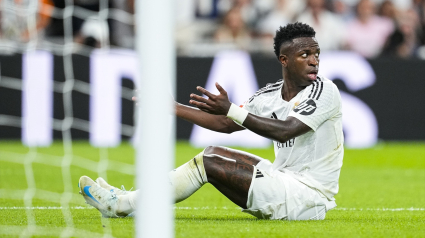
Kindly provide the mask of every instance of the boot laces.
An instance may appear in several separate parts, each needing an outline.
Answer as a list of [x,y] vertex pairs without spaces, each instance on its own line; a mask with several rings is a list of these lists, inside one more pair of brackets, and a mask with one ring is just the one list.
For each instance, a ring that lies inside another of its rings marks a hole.
[[94,186],[93,191],[93,193],[99,195],[99,199],[103,202],[111,201],[115,203],[117,200],[118,199],[116,194],[113,189],[109,190],[105,189],[100,186]]
[[129,190],[127,191],[124,186],[125,185],[121,185],[121,190],[125,192],[128,192],[132,191],[133,187]]

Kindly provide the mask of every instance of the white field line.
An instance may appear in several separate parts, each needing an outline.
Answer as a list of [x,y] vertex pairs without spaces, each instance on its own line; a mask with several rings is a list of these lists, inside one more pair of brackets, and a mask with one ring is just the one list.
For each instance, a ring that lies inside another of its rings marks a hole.
[[6,235],[17,236],[22,235],[25,230],[29,228],[27,231],[31,236],[44,236],[59,237],[65,234],[67,238],[68,237],[89,237],[93,238],[97,237],[102,238],[109,237],[113,237],[108,234],[101,234],[92,232],[85,230],[68,227],[61,228],[59,227],[47,227],[35,226],[31,227],[25,226],[14,226],[0,225],[0,234]]
[[39,206],[31,207],[18,207],[15,206],[11,207],[0,207],[0,210],[23,210],[27,209],[34,210],[53,210],[70,209],[82,210],[87,209],[94,209],[94,207],[89,207],[79,206],[69,207],[67,208],[59,206],[51,206],[43,207]]
[[412,207],[408,208],[335,208],[331,210],[355,211],[425,211],[425,208],[417,208]]
[[[401,211],[425,211],[425,208],[416,208],[412,207],[408,208],[345,208],[341,207],[343,208],[335,208],[332,210],[353,211],[394,211],[392,212]],[[58,210],[65,209],[64,207],[58,206],[49,206],[43,207],[39,206],[31,207],[19,207],[13,206],[15,207],[0,207],[0,210],[23,210],[27,209],[36,210]],[[240,209],[242,208],[236,207],[211,207],[205,206],[207,207],[174,207],[175,210],[219,210]],[[88,209],[94,209],[93,207],[85,206],[72,206],[74,207],[69,207],[69,209],[81,210]]]

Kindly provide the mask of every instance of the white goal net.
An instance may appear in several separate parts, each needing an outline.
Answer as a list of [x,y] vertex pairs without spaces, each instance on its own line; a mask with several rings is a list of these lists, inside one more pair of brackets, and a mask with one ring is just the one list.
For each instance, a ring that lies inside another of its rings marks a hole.
[[80,176],[88,175],[94,179],[101,176],[116,186],[126,182],[128,187],[133,185],[135,172],[133,147],[128,143],[134,135],[134,109],[132,100],[137,76],[137,54],[130,49],[134,47],[134,1],[118,1],[99,0],[95,1],[15,0],[2,0],[0,4],[0,179],[0,236],[8,235],[24,237],[39,236],[84,237],[113,236],[109,220],[99,218],[100,229],[91,229],[78,224],[82,216],[93,214],[95,210],[84,204],[84,200],[78,193],[77,183]]

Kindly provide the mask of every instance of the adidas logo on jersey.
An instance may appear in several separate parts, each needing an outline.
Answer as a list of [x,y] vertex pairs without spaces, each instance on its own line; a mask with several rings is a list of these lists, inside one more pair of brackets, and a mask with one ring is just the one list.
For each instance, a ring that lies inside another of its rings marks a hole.
[[260,178],[265,176],[261,173],[261,171],[257,169],[256,176],[255,178]]

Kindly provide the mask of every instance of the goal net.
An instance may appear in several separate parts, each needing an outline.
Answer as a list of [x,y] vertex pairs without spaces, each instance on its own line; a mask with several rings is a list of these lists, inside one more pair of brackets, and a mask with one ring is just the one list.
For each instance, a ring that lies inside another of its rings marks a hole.
[[[0,2],[0,190],[0,236],[6,235],[27,237],[36,236],[86,237],[113,236],[110,219],[100,219],[100,213],[86,205],[83,198],[78,193],[78,180],[80,176],[87,175],[94,179],[102,177],[115,186],[121,185],[134,186],[135,176],[135,153],[131,144],[135,131],[135,108],[132,99],[135,94],[135,86],[138,79],[138,55],[134,50],[134,1],[101,1],[5,0]],[[97,228],[83,226],[80,221],[92,216],[99,216]]]

